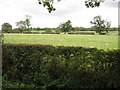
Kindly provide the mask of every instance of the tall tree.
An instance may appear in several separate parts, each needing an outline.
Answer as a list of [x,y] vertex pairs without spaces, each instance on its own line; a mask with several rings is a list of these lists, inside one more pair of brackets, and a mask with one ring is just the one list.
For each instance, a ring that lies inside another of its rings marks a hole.
[[25,15],[26,19],[25,20],[27,28],[29,29],[30,25],[31,26],[30,22],[31,16],[29,15]]
[[108,35],[109,28],[110,30],[111,22],[109,22],[105,21],[105,30]]
[[26,31],[26,21],[18,21],[17,23],[16,21],[16,26],[18,26],[18,30],[20,30],[21,34],[25,29]]
[[18,21],[17,23],[16,21],[16,27],[17,25],[19,29],[20,28],[25,29],[26,27],[26,21]]
[[[53,6],[54,1],[58,1],[58,2],[62,0],[38,0],[39,4],[42,4],[45,8],[46,6],[50,14],[52,12],[50,11],[55,11],[56,10]],[[99,7],[101,3],[102,3],[106,0],[85,0],[85,6],[89,8],[89,7],[93,7],[91,8],[95,7]]]
[[72,25],[70,20],[68,20],[68,21],[62,24],[62,22],[59,26],[59,27],[61,30],[61,31],[66,33],[70,31],[71,29],[72,31]]
[[12,31],[12,25],[8,24],[10,23],[5,23],[3,24],[2,25],[2,29],[1,27],[2,32],[4,32],[8,33]]
[[31,25],[30,21],[31,17],[30,15],[25,15],[25,20],[20,21],[16,22],[16,27],[17,25],[20,31],[21,29],[21,32],[25,30],[29,30],[29,29]]
[[93,19],[93,21],[89,22],[95,26],[92,27],[96,28],[96,33],[102,34],[101,33],[101,32],[106,31],[107,34],[108,32],[108,28],[110,28],[111,24],[111,22],[108,22],[102,19],[101,16],[95,16]]

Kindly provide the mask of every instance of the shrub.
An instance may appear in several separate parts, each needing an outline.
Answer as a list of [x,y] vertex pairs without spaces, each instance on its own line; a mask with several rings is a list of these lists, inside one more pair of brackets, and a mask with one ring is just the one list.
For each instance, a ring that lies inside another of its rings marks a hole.
[[67,34],[74,34],[87,35],[95,35],[95,33],[91,32],[80,32],[74,33],[76,32],[71,32]]
[[119,50],[113,50],[109,51],[99,50],[95,48],[91,48],[73,47],[54,47],[46,45],[47,46],[35,45],[3,45],[3,88],[42,88],[40,89],[47,88],[76,88],[116,88],[120,87],[120,61],[118,57],[119,53],[120,54]]
[[106,33],[100,33],[100,35],[106,35]]

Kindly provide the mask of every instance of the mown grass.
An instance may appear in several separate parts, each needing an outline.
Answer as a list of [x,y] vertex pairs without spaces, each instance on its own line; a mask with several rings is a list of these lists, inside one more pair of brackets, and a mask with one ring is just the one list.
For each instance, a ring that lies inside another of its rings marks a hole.
[[118,49],[118,36],[116,35],[71,35],[57,34],[59,35],[55,34],[4,34],[4,43],[7,44],[37,44],[46,45],[61,46],[70,46],[79,47],[77,46],[88,47],[102,49],[106,50],[109,49]]

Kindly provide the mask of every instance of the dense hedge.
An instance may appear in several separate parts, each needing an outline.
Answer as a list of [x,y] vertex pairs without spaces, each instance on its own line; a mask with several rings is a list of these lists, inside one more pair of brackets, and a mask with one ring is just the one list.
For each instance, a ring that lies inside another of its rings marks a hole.
[[3,45],[3,88],[119,88],[120,86],[120,60],[118,56],[120,54],[119,50],[113,50],[109,51],[99,50],[95,48],[91,48],[73,47],[54,47],[50,46],[30,45]]
[[71,32],[67,34],[74,34],[87,35],[95,35],[95,33],[93,32]]

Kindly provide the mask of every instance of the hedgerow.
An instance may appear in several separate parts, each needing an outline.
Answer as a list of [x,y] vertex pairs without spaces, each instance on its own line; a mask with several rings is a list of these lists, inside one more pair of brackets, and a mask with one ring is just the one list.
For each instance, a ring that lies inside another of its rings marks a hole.
[[109,51],[99,50],[95,48],[72,47],[55,47],[51,46],[31,45],[3,45],[3,57],[2,55],[3,61],[3,74],[3,88],[42,88],[40,89],[47,88],[97,88],[119,88],[120,86],[120,60],[119,58],[120,50],[111,50]]

